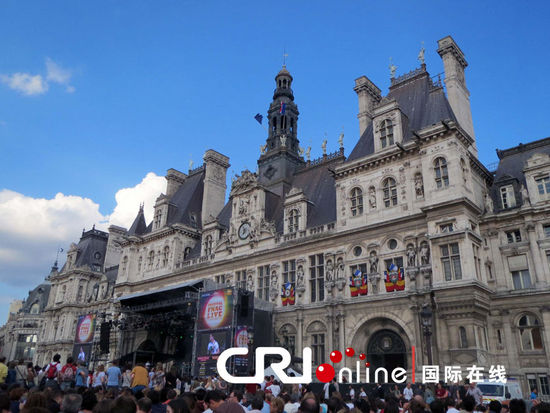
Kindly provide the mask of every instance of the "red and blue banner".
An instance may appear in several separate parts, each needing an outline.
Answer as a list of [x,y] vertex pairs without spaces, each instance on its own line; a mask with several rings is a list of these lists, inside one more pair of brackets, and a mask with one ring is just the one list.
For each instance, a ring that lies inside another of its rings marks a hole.
[[286,110],[286,103],[281,102],[279,113],[284,115]]
[[367,274],[363,274],[358,268],[350,278],[350,285],[349,283],[350,288],[351,296],[355,297],[359,295],[368,295],[368,283]]
[[282,302],[283,306],[290,305],[294,305],[295,303],[295,294],[294,285],[290,282],[288,282],[284,284],[283,285],[281,293]]
[[404,273],[402,268],[398,268],[393,262],[388,269],[388,270],[384,272],[385,276],[385,283],[386,291],[389,292],[397,291],[401,291],[405,289],[405,282]]

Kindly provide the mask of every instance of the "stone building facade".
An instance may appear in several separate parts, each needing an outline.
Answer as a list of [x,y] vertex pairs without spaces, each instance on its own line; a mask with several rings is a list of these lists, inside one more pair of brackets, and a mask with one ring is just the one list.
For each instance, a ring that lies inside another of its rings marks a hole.
[[[276,341],[300,356],[304,346],[312,347],[314,366],[325,361],[330,351],[350,346],[366,355],[372,366],[405,367],[411,373],[414,346],[417,379],[423,365],[434,364],[465,367],[504,365],[510,377],[520,379],[524,390],[537,386],[542,396],[549,396],[550,336],[549,278],[550,272],[550,138],[498,152],[500,164],[494,173],[479,162],[465,73],[466,58],[454,40],[449,35],[437,42],[445,70],[444,83],[430,76],[421,56],[421,67],[393,79],[386,95],[366,76],[356,78],[354,91],[358,94],[360,137],[346,158],[341,137],[339,150],[327,154],[327,141],[323,142],[323,157],[311,161],[308,148],[300,147],[298,128],[299,113],[292,88],[293,78],[285,67],[275,76],[276,88],[268,110],[268,137],[260,149],[257,172],[245,171],[233,178],[229,198],[225,198],[229,158],[213,150],[206,151],[203,165],[185,174],[172,168],[166,173],[167,189],[156,201],[153,222],[147,224],[141,207],[130,230],[114,227],[108,235],[92,229],[68,254],[68,262],[60,272],[51,276],[52,289],[46,312],[46,328],[39,338],[39,360],[44,363],[57,348],[69,349],[76,315],[92,310],[106,313],[126,327],[112,335],[110,359],[146,348],[170,354],[178,343],[139,323],[129,324],[128,303],[132,300],[145,313],[165,302],[192,300],[194,283],[204,280],[239,287],[274,305],[274,330]],[[289,288],[295,292],[295,304],[282,305],[282,290]],[[89,253],[85,241],[93,238],[101,257],[98,262]],[[84,261],[73,265],[77,250]]]

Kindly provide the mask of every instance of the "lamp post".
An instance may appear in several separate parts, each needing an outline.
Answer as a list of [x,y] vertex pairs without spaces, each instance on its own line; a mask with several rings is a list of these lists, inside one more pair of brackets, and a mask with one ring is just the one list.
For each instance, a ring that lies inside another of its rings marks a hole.
[[424,304],[420,313],[421,320],[423,332],[425,339],[427,351],[428,359],[428,364],[432,366],[432,348],[431,343],[432,327],[433,313],[431,308],[428,304]]

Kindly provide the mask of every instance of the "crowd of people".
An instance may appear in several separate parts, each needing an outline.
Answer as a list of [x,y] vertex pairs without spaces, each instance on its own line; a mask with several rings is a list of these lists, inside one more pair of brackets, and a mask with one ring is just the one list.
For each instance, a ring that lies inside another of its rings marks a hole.
[[5,358],[0,358],[0,413],[251,413],[550,413],[550,403],[534,403],[529,412],[524,400],[514,399],[501,403],[496,400],[484,405],[481,393],[474,383],[464,386],[457,385],[446,387],[439,383],[436,387],[408,384],[404,386],[377,384],[369,387],[340,385],[335,380],[322,386],[317,385],[280,384],[273,376],[266,377],[261,384],[248,384],[244,386],[231,386],[214,376],[201,379],[179,376],[173,367],[165,373],[162,365],[138,364],[121,368],[115,360],[107,367],[99,366],[91,373],[83,362],[76,363],[70,356],[62,366],[59,355],[55,355],[51,363],[41,369],[21,362],[5,366]]

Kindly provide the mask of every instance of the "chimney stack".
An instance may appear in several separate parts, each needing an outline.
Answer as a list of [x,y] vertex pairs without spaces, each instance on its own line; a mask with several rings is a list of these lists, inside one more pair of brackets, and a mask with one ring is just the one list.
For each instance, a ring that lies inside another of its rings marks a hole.
[[359,102],[359,112],[357,116],[360,124],[360,136],[362,135],[372,121],[373,117],[373,108],[381,101],[381,90],[371,81],[365,76],[363,76],[355,80],[355,84],[354,91],[357,93]]
[[[457,119],[459,124],[465,132],[475,139],[469,98],[470,94],[466,86],[464,70],[468,65],[466,61],[463,53],[451,36],[447,36],[438,41],[438,53],[443,60],[445,75],[445,83],[447,90],[448,101]],[[477,150],[474,142],[473,149],[477,156]]]
[[166,195],[169,199],[176,193],[179,188],[185,181],[187,175],[172,168],[167,171],[165,178],[167,182]]
[[203,158],[205,170],[202,210],[201,215],[203,227],[220,213],[225,204],[226,180],[226,173],[229,166],[229,158],[213,150],[207,150]]

